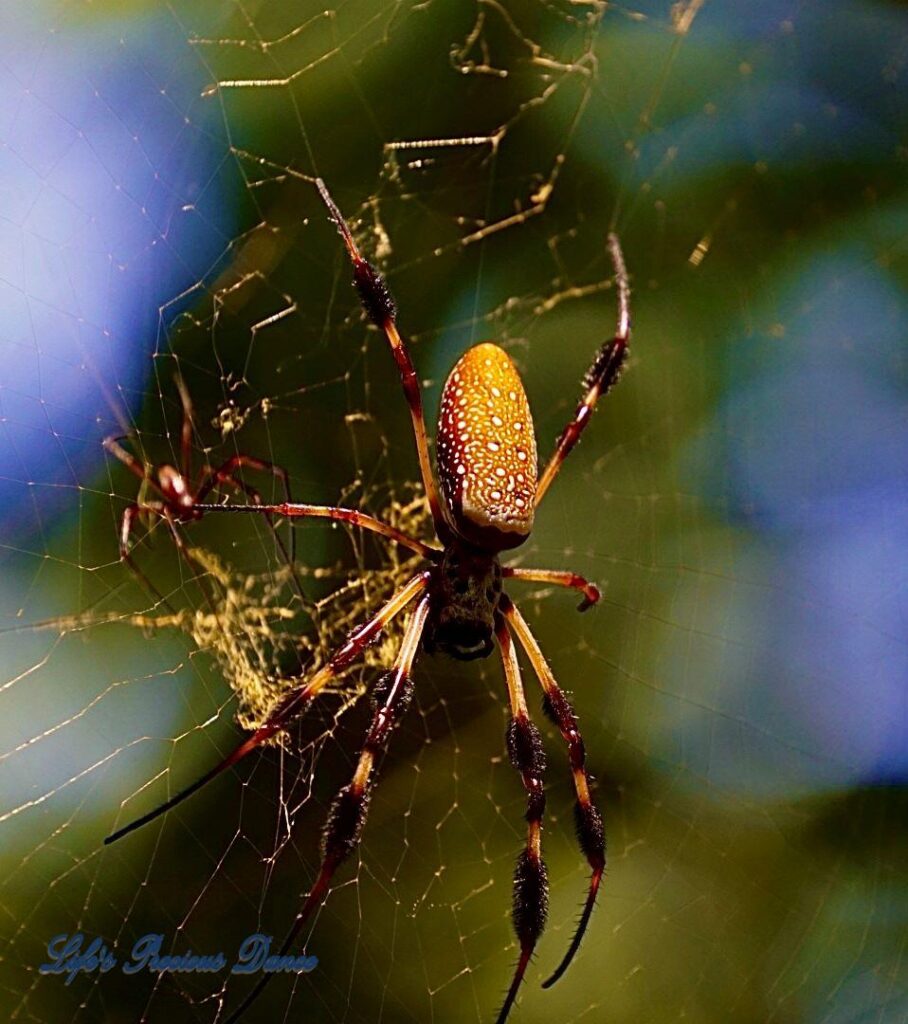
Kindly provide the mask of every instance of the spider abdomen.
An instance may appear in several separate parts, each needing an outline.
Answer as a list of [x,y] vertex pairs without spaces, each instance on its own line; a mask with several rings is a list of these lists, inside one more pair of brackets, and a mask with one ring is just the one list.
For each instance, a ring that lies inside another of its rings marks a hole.
[[528,537],[533,525],[537,471],[536,441],[529,404],[518,371],[505,351],[493,343],[482,343],[468,350],[455,365],[448,378],[442,394],[437,441],[437,458],[440,484],[455,530],[464,538],[491,552],[516,547]]

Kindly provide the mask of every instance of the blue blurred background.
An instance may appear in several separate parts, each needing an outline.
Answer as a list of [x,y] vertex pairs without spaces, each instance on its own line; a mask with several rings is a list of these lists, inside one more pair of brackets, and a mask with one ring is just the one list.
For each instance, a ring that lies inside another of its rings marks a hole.
[[216,112],[199,100],[201,76],[173,19],[148,9],[125,21],[108,19],[52,31],[55,4],[37,4],[4,13],[1,122],[3,200],[2,281],[3,324],[2,407],[3,445],[0,454],[0,498],[5,533],[19,538],[61,513],[72,503],[72,491],[99,471],[102,436],[130,427],[150,372],[150,357],[170,322],[192,302],[192,295],[216,269],[237,226],[222,168],[226,150]]

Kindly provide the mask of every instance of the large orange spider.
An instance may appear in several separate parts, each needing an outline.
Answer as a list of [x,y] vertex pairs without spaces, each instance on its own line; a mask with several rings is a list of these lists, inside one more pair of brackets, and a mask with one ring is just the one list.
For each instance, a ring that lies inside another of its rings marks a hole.
[[[489,656],[498,640],[512,713],[506,735],[509,756],[527,791],[527,839],[514,875],[513,922],[521,950],[511,984],[496,1023],[505,1023],[546,920],[548,896],[547,872],[541,853],[545,758],[540,732],[530,719],[512,636],[521,644],[544,691],[544,708],[567,742],[576,795],[575,814],[578,841],[592,871],[586,901],[568,952],[542,987],[549,987],[563,975],[577,951],[589,921],[606,864],[604,824],[591,796],[584,747],[572,706],[557,683],[525,619],[502,588],[502,579],[537,581],[581,591],[581,611],[598,602],[599,590],[575,572],[501,566],[500,553],[521,545],[530,534],[536,509],[588,422],[598,400],[617,380],[626,358],[630,334],[629,283],[618,237],[611,233],[606,241],[614,266],[618,305],[616,335],[601,345],[585,377],[583,397],[557,441],[555,450],[538,480],[535,435],[528,401],[516,367],[502,348],[487,342],[467,350],[451,371],[442,394],[437,443],[439,493],[433,476],[418,380],[406,346],[396,327],[396,306],[382,277],[360,253],[350,230],[320,178],[315,183],[353,263],[354,282],[369,320],[384,332],[396,362],[412,420],[423,485],[440,547],[425,543],[355,509],[300,504],[194,505],[196,513],[221,510],[293,517],[323,517],[344,521],[380,534],[425,557],[430,565],[407,582],[373,617],[357,628],[319,671],[277,703],[263,724],[209,772],[160,806],[109,835],[104,843],[112,843],[174,807],[289,725],[333,678],[368,646],[392,618],[416,601],[393,667],[379,678],[372,692],[374,711],[352,780],[336,795],[323,830],[321,868],[280,949],[285,956],[307,919],[325,897],[335,872],[357,846],[365,823],[375,772],[375,762],[413,697],[411,671],[420,647],[464,660]],[[227,1022],[236,1021],[257,997],[271,976],[266,973]]]

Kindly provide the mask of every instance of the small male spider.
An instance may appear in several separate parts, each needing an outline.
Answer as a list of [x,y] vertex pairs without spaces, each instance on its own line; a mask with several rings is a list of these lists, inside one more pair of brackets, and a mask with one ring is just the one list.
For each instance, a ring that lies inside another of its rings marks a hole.
[[[354,282],[369,320],[385,334],[398,368],[413,426],[422,480],[440,548],[409,536],[357,510],[296,504],[205,505],[194,501],[183,506],[191,516],[218,509],[292,517],[323,516],[372,530],[425,557],[429,564],[400,589],[371,619],[359,626],[310,679],[280,700],[260,727],[204,776],[153,810],[108,836],[104,843],[112,843],[174,807],[286,727],[411,601],[417,601],[392,668],[378,679],[372,693],[374,711],[352,780],[337,793],[322,833],[320,870],[283,943],[280,954],[286,954],[308,918],[325,898],[335,872],[359,844],[375,779],[375,763],[413,697],[411,671],[420,647],[464,660],[489,656],[498,640],[512,714],[506,731],[507,753],[527,792],[527,838],[514,875],[513,921],[521,952],[496,1024],[505,1023],[546,920],[548,895],[547,872],[541,853],[545,758],[540,732],[530,719],[513,638],[517,637],[543,689],[545,710],[567,743],[576,797],[575,820],[579,844],[592,872],[586,900],[568,952],[542,987],[556,983],[572,961],[589,922],[606,863],[604,825],[591,795],[583,743],[573,708],[556,681],[524,617],[502,589],[502,579],[538,581],[582,592],[581,611],[595,604],[601,595],[594,585],[573,572],[501,566],[499,555],[522,544],[530,534],[536,509],[588,422],[598,400],[617,380],[627,355],[630,332],[629,283],[618,236],[610,234],[606,243],[614,266],[618,308],[616,335],[601,345],[584,379],[584,393],[538,481],[535,436],[529,405],[520,377],[508,355],[494,343],[479,344],[465,353],[452,369],[442,393],[437,442],[438,492],[432,470],[419,385],[409,353],[396,325],[396,306],[382,277],[361,254],[349,228],[320,178],[315,182],[353,264]],[[237,1021],[259,994],[271,975],[265,974],[228,1021]]]
[[[234,454],[216,468],[204,465],[193,488],[192,439],[194,422],[191,398],[182,377],[177,373],[175,380],[183,410],[181,436],[180,469],[169,463],[144,464],[121,445],[122,436],[109,436],[102,441],[103,447],[123,463],[141,482],[141,488],[135,501],[127,506],[122,517],[119,538],[120,557],[144,584],[157,595],[156,590],[137,566],[131,555],[130,540],[137,518],[145,516],[161,518],[168,526],[176,547],[194,572],[205,571],[192,560],[178,529],[178,525],[200,519],[204,511],[199,506],[214,490],[225,486],[242,492],[257,506],[262,506],[261,496],[257,490],[236,477],[237,471],[244,468],[270,473],[281,482],[287,502],[291,500],[288,477],[283,468],[266,461],[242,454]],[[289,553],[276,531],[275,538],[286,562],[292,566],[293,542]],[[146,488],[159,496],[150,500],[145,497]]]

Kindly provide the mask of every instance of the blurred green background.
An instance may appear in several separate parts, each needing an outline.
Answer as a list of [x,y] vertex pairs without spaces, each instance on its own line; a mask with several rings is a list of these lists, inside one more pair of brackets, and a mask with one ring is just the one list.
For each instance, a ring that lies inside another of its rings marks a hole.
[[[42,977],[48,939],[63,932],[100,936],[123,957],[139,936],[160,931],[173,951],[231,952],[254,930],[282,936],[317,870],[320,826],[334,792],[350,777],[369,704],[332,696],[294,731],[289,749],[256,755],[165,819],[108,849],[102,837],[192,778],[238,742],[234,699],[222,664],[198,637],[150,620],[167,613],[116,559],[117,524],[138,483],[99,446],[105,434],[130,432],[132,448],[154,463],[178,457],[178,368],[194,397],[196,465],[250,452],[286,466],[298,500],[384,506],[406,495],[417,471],[405,406],[384,339],[363,323],[342,248],[310,182],[321,175],[395,292],[432,421],[446,372],[468,344],[495,338],[521,367],[543,458],[575,405],[581,374],[615,320],[605,233],[619,231],[632,280],[634,333],[630,365],[546,499],[518,563],[575,570],[600,583],[605,600],[582,617],[569,594],[512,587],[578,712],[608,829],[609,873],[584,945],[570,973],[549,992],[538,988],[567,947],[587,877],[573,834],[568,760],[527,672],[527,689],[550,750],[545,848],[552,887],[549,922],[512,1021],[717,1021],[828,1024],[908,1021],[906,520],[907,19],[897,2],[393,3],[134,3],[38,3],[2,14],[4,98],[0,107],[0,346],[0,627],[0,1017],[20,1021],[222,1021],[249,988],[225,975]],[[342,872],[306,943],[320,967],[308,977],[274,980],[250,1021],[485,1022],[493,1020],[517,955],[509,917],[511,873],[523,840],[524,792],[503,751],[507,701],[497,659],[464,665],[422,657],[415,704],[385,760],[360,852]],[[264,523],[211,515],[185,533],[259,591],[270,582],[287,614],[263,641],[238,624],[230,639],[273,679],[305,669],[313,618],[282,580],[283,562]],[[369,572],[368,602],[381,599],[386,547],[313,524],[296,530],[299,572],[322,633],[337,632],[345,580]],[[204,614],[211,581],[194,578],[159,525],[135,558],[174,611]]]

